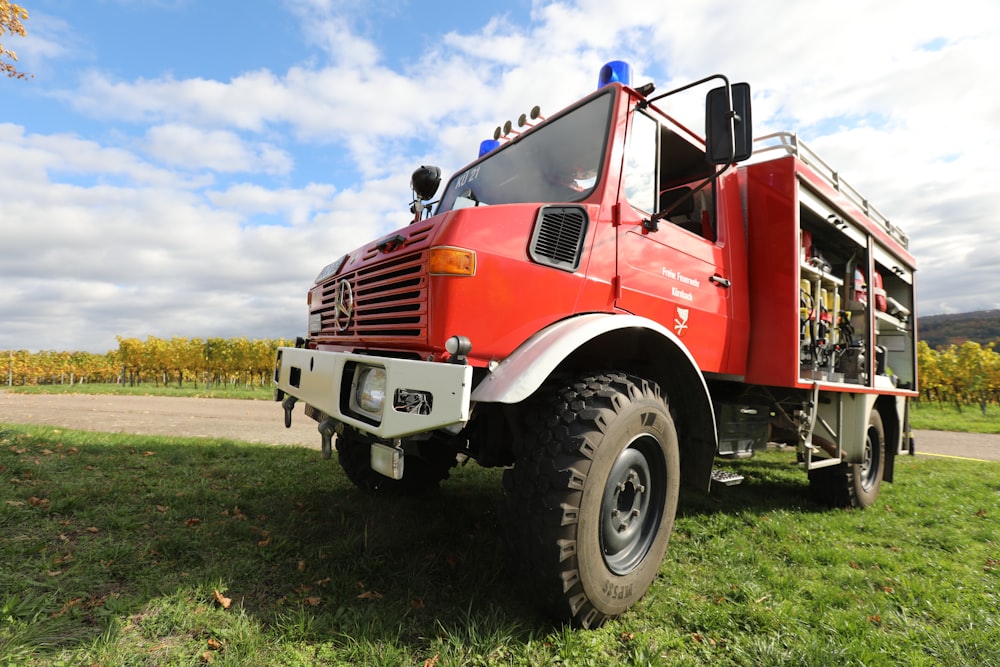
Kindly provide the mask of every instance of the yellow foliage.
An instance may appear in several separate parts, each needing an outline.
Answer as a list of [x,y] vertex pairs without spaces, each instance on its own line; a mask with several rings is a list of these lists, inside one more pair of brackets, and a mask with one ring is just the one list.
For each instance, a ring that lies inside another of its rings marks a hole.
[[[7,0],[0,0],[0,37],[7,33],[12,35],[24,37],[27,33],[22,22],[29,18],[28,12],[22,7]],[[0,72],[5,73],[8,77],[21,79],[26,78],[25,74],[17,70],[13,63],[17,61],[16,52],[0,44]],[[4,61],[9,60],[13,62]]]

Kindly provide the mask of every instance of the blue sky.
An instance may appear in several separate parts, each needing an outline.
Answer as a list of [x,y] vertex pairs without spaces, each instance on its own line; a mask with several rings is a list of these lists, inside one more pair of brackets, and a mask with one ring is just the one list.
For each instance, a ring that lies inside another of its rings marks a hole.
[[993,63],[1000,36],[1000,6],[992,0],[967,0],[916,10],[909,0],[814,0],[810,2],[701,0],[451,2],[303,0],[25,0],[27,38],[2,37],[32,79],[0,81],[0,349],[110,350],[117,336],[294,337],[306,329],[305,291],[320,268],[335,257],[408,221],[409,173],[420,164],[440,164],[446,176],[474,157],[480,140],[536,103],[549,114],[594,88],[600,64],[617,58],[632,62],[638,81],[654,80],[660,90],[717,72],[752,83],[755,132],[795,131],[911,237],[919,263],[919,307],[922,314],[1000,308],[1000,192],[997,161],[1000,109]]

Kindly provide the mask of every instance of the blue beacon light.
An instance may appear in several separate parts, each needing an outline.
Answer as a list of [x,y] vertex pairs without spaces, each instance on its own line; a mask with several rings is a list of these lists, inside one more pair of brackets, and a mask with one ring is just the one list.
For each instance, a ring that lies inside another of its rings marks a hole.
[[500,142],[495,139],[486,139],[488,140],[483,140],[480,144],[478,157],[481,157],[494,150],[500,146]]
[[619,82],[627,86],[631,85],[632,74],[630,64],[624,61],[612,61],[605,64],[600,71],[599,76],[598,89],[612,82]]

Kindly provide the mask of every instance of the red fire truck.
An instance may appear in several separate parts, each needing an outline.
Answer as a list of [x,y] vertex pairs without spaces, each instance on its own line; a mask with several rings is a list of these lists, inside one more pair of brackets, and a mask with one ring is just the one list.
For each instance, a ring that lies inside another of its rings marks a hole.
[[[335,451],[351,482],[370,492],[419,492],[438,485],[460,459],[503,468],[512,545],[529,584],[548,610],[580,627],[594,627],[625,611],[647,591],[666,552],[682,482],[701,489],[741,481],[737,475],[712,469],[716,457],[743,457],[773,441],[794,444],[814,498],[830,505],[864,507],[875,501],[883,480],[891,481],[895,456],[908,452],[908,401],[916,392],[915,264],[905,235],[793,134],[774,134],[751,141],[750,88],[719,75],[657,95],[652,84],[632,86],[629,65],[617,60],[601,69],[597,90],[546,119],[535,109],[482,144],[479,158],[451,176],[439,199],[440,170],[424,166],[413,173],[412,223],[341,257],[322,269],[308,293],[308,336],[277,352],[274,380],[289,424],[297,400],[317,423],[325,458]],[[666,98],[698,85],[707,88],[704,139],[663,112]]]

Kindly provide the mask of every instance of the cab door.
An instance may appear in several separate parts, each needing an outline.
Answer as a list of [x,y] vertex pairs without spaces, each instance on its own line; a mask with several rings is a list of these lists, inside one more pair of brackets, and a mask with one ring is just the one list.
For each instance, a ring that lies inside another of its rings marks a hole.
[[[724,238],[719,238],[713,182],[707,182],[715,168],[705,161],[704,148],[663,117],[636,110],[632,118],[623,168],[623,184],[620,188],[616,308],[652,319],[674,332],[688,348],[704,372],[725,372],[731,329],[730,277],[726,269]],[[643,224],[655,213],[666,209],[670,212],[654,226]]]

